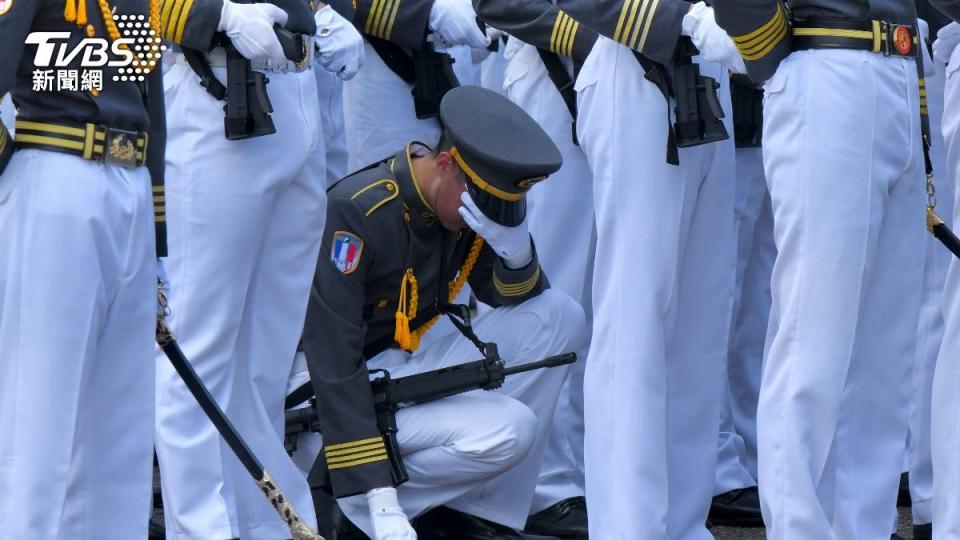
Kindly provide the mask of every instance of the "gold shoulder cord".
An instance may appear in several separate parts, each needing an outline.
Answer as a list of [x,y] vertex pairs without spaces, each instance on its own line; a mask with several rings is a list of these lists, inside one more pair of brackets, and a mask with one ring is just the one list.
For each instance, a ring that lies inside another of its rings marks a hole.
[[[400,299],[395,316],[395,340],[404,351],[413,352],[418,348],[421,338],[436,323],[440,316],[437,315],[416,329],[411,331],[409,324],[414,320],[417,314],[419,296],[418,285],[412,268],[408,268],[401,283]],[[457,276],[453,282],[448,283],[448,302],[453,302],[466,282],[476,263],[484,242],[483,238],[477,235]],[[409,286],[409,303],[407,300]]]
[[[85,28],[86,37],[94,37],[95,31],[93,25],[88,24],[86,9],[86,0],[66,0],[64,15],[65,20]],[[122,37],[115,23],[113,11],[107,0],[97,0],[104,25],[111,41],[116,41]],[[160,36],[160,15],[159,0],[149,0],[149,24],[154,36]],[[157,61],[140,53],[134,53],[133,67],[145,70],[148,74]],[[121,49],[130,50],[126,44],[121,44]]]

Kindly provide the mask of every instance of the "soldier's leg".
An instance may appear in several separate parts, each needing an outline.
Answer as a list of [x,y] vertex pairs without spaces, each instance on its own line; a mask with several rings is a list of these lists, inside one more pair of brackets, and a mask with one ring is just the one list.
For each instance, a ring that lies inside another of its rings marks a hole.
[[441,132],[436,119],[417,119],[411,92],[412,86],[406,83],[386,66],[368,42],[365,46],[365,65],[354,78],[344,83],[343,108],[349,158],[348,173],[388,156],[412,140],[418,140],[429,145],[436,144]]
[[347,148],[347,139],[344,124],[343,96],[344,84],[337,75],[324,69],[318,65],[314,65],[314,72],[316,77],[320,111],[320,124],[323,131],[326,174],[327,183],[328,187],[345,176],[348,171],[349,158]]
[[[960,325],[960,259],[951,258],[943,295],[944,334],[933,378],[931,422],[931,442],[933,475],[932,513],[935,538],[952,539],[960,538],[960,461],[958,454],[960,443],[960,393],[956,390],[960,382]],[[947,170],[946,181],[955,183],[954,210],[952,218],[942,218],[956,231],[960,221],[960,214],[956,210],[960,205],[960,189],[956,189],[956,182],[960,175],[960,72],[960,48],[956,48],[947,67],[942,128],[947,155]]]
[[[606,539],[660,538],[667,537],[669,475],[683,473],[668,470],[668,401],[709,396],[711,390],[673,384],[668,379],[675,346],[674,327],[668,323],[676,311],[682,249],[697,201],[696,191],[704,176],[700,151],[682,152],[679,167],[666,164],[667,105],[659,91],[643,78],[643,71],[630,50],[602,37],[595,46],[579,75],[579,138],[593,170],[597,240],[593,287],[593,334],[584,383],[585,393],[587,494],[591,537]],[[718,415],[711,424],[709,446],[699,450],[712,457],[716,453]],[[695,537],[710,537],[702,519]],[[713,483],[713,469],[703,481],[709,490]],[[703,415],[717,414],[718,404]],[[732,225],[732,214],[725,217]]]
[[[448,496],[440,503],[459,511],[515,528],[521,528],[526,520],[540,467],[542,453],[564,375],[564,369],[545,369],[511,376],[497,392],[519,401],[535,414],[529,454],[524,450],[521,463],[512,462],[510,471],[486,482],[473,484],[455,496]],[[480,339],[497,343],[500,355],[508,366],[536,361],[548,356],[578,350],[585,336],[583,309],[564,293],[551,289],[520,304],[491,310],[474,320],[473,328]],[[479,359],[481,355],[474,345],[457,332],[438,338],[415,353],[409,361],[402,360],[407,356],[397,349],[368,364],[372,368],[387,367],[393,376],[402,376]],[[395,358],[389,365],[382,365],[386,358]],[[508,410],[505,418],[516,416]],[[491,424],[490,430],[503,429]],[[468,418],[482,414],[474,412]]]
[[[727,357],[733,288],[735,284],[734,184],[731,180],[735,173],[733,139],[728,139],[681,153],[680,159],[694,162],[695,166],[685,198],[685,211],[690,212],[690,224],[685,236],[681,236],[679,269],[675,293],[677,308],[667,316],[671,333],[667,334],[666,418],[669,510],[667,524],[669,537],[678,539],[703,537],[703,526],[711,503],[716,475],[716,427],[720,422],[724,366]],[[721,81],[719,96],[725,110],[729,110],[729,90],[726,69],[715,64],[701,63],[700,72]],[[728,121],[727,131],[733,133]]]
[[[271,73],[270,92],[278,134],[231,142],[223,138],[223,106],[198,85],[194,73],[179,56],[165,76],[167,107],[167,203],[169,234],[168,274],[171,284],[171,327],[186,355],[220,406],[229,412],[237,372],[241,330],[257,260],[261,252],[272,207],[279,191],[300,171],[306,153],[303,123],[289,122],[300,114],[299,92],[289,74]],[[234,485],[235,479],[229,464],[237,461],[161,352],[157,365],[157,450],[161,470],[168,535],[173,538],[229,538],[237,536],[238,520]],[[239,418],[231,418],[244,437],[249,429]],[[224,78],[223,68],[213,68],[218,77]]]
[[[545,369],[509,377],[498,391],[523,403],[533,411],[539,421],[534,444],[528,456],[508,474],[494,479],[466,495],[448,503],[451,508],[515,528],[523,528],[533,496],[545,446],[565,373],[565,369]],[[584,344],[585,322],[582,308],[567,295],[555,289],[550,289],[518,305],[494,309],[475,320],[474,328],[480,339],[497,343],[501,357],[509,365],[533,362],[548,356],[578,350]],[[479,358],[479,353],[470,341],[457,334],[449,334],[414,355],[414,362],[420,357],[437,359],[437,367],[459,363]]]
[[[930,418],[932,411],[931,393],[936,360],[944,335],[944,288],[947,272],[953,255],[934,237],[928,234],[925,240],[927,253],[924,274],[924,290],[918,330],[917,360],[913,377],[913,404],[910,425],[909,448],[909,486],[911,495],[914,526],[933,523],[933,473],[931,459],[931,429]],[[941,129],[944,111],[945,66],[937,60],[931,67],[931,75],[926,77],[927,98],[929,114],[931,145],[930,153],[935,175],[934,180],[937,196],[936,212],[942,216],[952,216],[954,187],[947,166],[946,157],[947,153]],[[943,217],[945,221],[950,222],[950,217]]]
[[[398,496],[406,514],[411,518],[449,502],[473,490],[492,477],[509,472],[527,455],[535,440],[538,423],[533,413],[518,401],[494,392],[475,391],[404,409],[397,413],[398,441],[410,480],[398,487]],[[352,522],[369,535],[372,531],[365,496],[360,495],[339,500],[340,507]],[[406,370],[400,366],[379,365],[374,359],[373,365],[390,369],[392,375],[403,376]]]
[[[10,538],[144,537],[150,501],[152,329],[155,319],[154,249],[149,179],[145,169],[130,170],[104,165],[54,152],[23,150],[16,152],[0,181],[0,224],[6,236],[0,247],[0,347],[4,351],[0,369],[0,424],[5,427],[0,442],[0,528]],[[110,515],[104,515],[103,504],[111,505]]]
[[[886,237],[898,223],[903,227],[899,241],[920,243],[920,218],[911,223],[904,210],[912,193],[903,184],[914,182],[920,190],[921,178],[904,179],[903,171],[915,171],[919,150],[915,146],[916,75],[913,63],[857,51],[820,51],[790,55],[765,87],[764,159],[774,212],[775,234],[780,251],[772,274],[773,313],[758,410],[760,489],[768,536],[772,539],[801,537],[888,538],[890,519],[868,523],[848,513],[852,505],[869,505],[886,500],[889,475],[898,476],[904,433],[896,445],[894,470],[873,470],[873,481],[839,468],[854,467],[855,456],[874,464],[887,458],[891,450],[887,435],[900,427],[895,413],[881,425],[862,426],[877,431],[854,443],[851,419],[873,405],[882,411],[907,406],[895,396],[897,383],[879,388],[910,356],[902,330],[902,319],[915,321],[916,308],[902,293],[919,280],[914,253]],[[857,348],[871,340],[888,345],[876,358],[862,358]],[[883,311],[867,314],[863,300],[872,294]],[[863,327],[863,321],[875,325],[880,321],[889,325],[885,342],[875,326]],[[816,90],[827,86],[848,89],[825,97]],[[888,402],[881,406],[869,401],[882,389]],[[857,393],[856,410],[844,395]],[[886,305],[888,295],[896,298],[901,307]],[[871,284],[886,284],[892,290],[870,289]],[[855,523],[861,528],[850,530],[847,524]],[[841,495],[859,502],[838,500]],[[846,524],[834,531],[833,523]]]
[[[244,431],[245,440],[307,523],[315,522],[309,488],[283,447],[284,409],[288,377],[301,333],[325,220],[326,198],[325,158],[315,78],[312,72],[273,74],[273,81],[283,80],[282,93],[272,89],[279,99],[286,99],[291,109],[284,111],[278,107],[274,117],[278,136],[284,140],[284,152],[273,157],[301,164],[301,169],[277,186],[264,229],[245,304],[236,356],[237,373],[227,413]],[[291,536],[286,526],[237,460],[231,464],[237,483],[237,506],[240,514],[240,538],[281,539]]]
[[[837,474],[834,528],[840,538],[886,538],[890,523],[896,519],[895,508],[903,459],[903,442],[906,436],[913,387],[908,383],[915,369],[917,323],[923,290],[926,232],[918,214],[924,203],[923,158],[919,142],[919,124],[913,125],[914,115],[905,119],[894,113],[882,129],[877,154],[893,155],[912,144],[916,150],[906,154],[913,157],[902,170],[880,160],[873,172],[875,178],[903,172],[890,187],[877,239],[875,255],[865,281],[856,341],[844,391],[835,441]],[[909,100],[910,113],[920,107],[915,93]],[[887,84],[886,92],[892,85],[902,97],[904,84]],[[888,110],[895,110],[891,99]]]
[[736,313],[731,334],[731,357],[728,362],[729,402],[734,427],[744,442],[744,453],[742,457],[752,477],[757,480],[757,402],[760,390],[763,355],[771,304],[770,285],[773,266],[777,251],[773,234],[773,220],[770,197],[766,190],[766,181],[761,179],[763,186],[763,200],[754,231],[751,254],[744,278],[745,285],[740,296],[740,306]]
[[[592,243],[594,232],[591,172],[582,150],[574,144],[572,120],[559,92],[549,78],[542,61],[533,46],[525,45],[509,61],[505,74],[504,90],[509,98],[527,111],[549,135],[564,157],[563,168],[550,176],[550,182],[539,186],[528,195],[528,211],[530,231],[537,244],[538,257],[553,287],[565,292],[583,305],[589,272],[593,262]],[[570,433],[582,425],[582,392],[568,382],[559,400],[531,512],[536,513],[568,498],[585,495],[582,474],[573,455],[582,453],[582,446],[571,448]],[[568,370],[583,370],[583,362]],[[585,348],[579,353],[584,362],[587,354]],[[579,397],[581,405],[570,404]]]
[[[724,403],[721,423],[715,494],[721,494],[756,485],[755,470],[751,472],[747,457],[747,444],[734,421],[734,409],[739,410],[739,403],[733,403],[750,389],[742,388],[746,367],[738,364],[745,359],[738,338],[744,338],[744,330],[748,330],[750,338],[756,339],[758,330],[760,348],[753,367],[757,370],[755,379],[759,379],[759,361],[762,354],[763,335],[766,325],[766,313],[762,320],[762,327],[741,328],[741,320],[746,319],[756,322],[757,317],[751,317],[756,306],[744,301],[744,297],[749,293],[748,289],[765,285],[747,279],[747,269],[755,261],[754,238],[766,192],[766,187],[763,175],[762,152],[760,148],[738,148],[735,152],[736,163],[734,221],[737,254],[735,286],[733,291],[732,314],[724,391]],[[755,451],[755,428],[753,445]]]
[[[156,260],[150,183],[145,173],[127,177],[128,189],[136,194],[138,209],[132,217],[127,254],[119,269],[119,285],[104,316],[103,327],[97,341],[97,354],[81,394],[76,440],[80,443],[73,453],[71,482],[64,510],[65,520],[70,523],[73,533],[62,533],[60,538],[85,538],[141,537],[145,520],[149,520],[150,507],[141,503],[152,498],[154,391],[154,361],[156,302]],[[84,494],[97,490],[96,498]]]

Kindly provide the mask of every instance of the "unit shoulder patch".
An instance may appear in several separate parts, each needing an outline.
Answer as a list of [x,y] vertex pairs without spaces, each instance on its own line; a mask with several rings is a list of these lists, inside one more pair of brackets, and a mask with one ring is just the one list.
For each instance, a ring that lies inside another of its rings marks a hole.
[[14,0],[0,0],[0,16],[4,15],[12,8]]
[[397,198],[399,194],[399,188],[397,184],[393,179],[385,178],[370,183],[365,186],[352,195],[351,200],[355,202],[364,213],[364,215],[368,217],[392,200]]
[[331,260],[339,271],[346,275],[353,273],[358,268],[364,246],[364,242],[360,237],[353,233],[348,231],[337,231],[334,233],[331,251]]

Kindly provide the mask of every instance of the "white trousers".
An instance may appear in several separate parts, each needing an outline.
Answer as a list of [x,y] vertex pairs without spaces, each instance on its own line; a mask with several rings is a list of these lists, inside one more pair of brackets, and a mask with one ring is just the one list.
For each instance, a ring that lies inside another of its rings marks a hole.
[[727,364],[727,373],[721,422],[715,494],[757,485],[757,457],[756,410],[759,391],[765,335],[770,309],[770,279],[776,251],[773,236],[772,213],[763,170],[762,148],[737,148],[736,153],[736,195],[734,219],[737,238],[737,264]]
[[386,157],[400,150],[410,141],[417,140],[431,146],[439,140],[441,132],[438,121],[434,118],[420,119],[416,117],[413,98],[411,94],[412,85],[408,84],[386,66],[369,43],[365,43],[365,65],[354,78],[344,83],[343,100],[343,110],[349,157],[349,173]]
[[[314,73],[268,73],[276,134],[233,142],[223,138],[223,107],[199,86],[191,69],[179,60],[164,76],[167,105],[167,206],[170,252],[166,265],[171,284],[172,328],[184,352],[246,442],[307,522],[315,522],[310,492],[305,480],[290,460],[282,444],[287,379],[301,331],[324,222],[326,176],[316,81]],[[196,403],[165,358],[158,358],[157,437],[168,538],[201,540],[231,538],[266,540],[289,538],[290,533]]]
[[[915,524],[931,524],[933,517],[933,477],[931,439],[932,390],[934,371],[944,332],[944,286],[952,255],[934,236],[928,234],[925,240],[925,258],[921,309],[917,332],[917,355],[912,379],[913,399],[909,430],[909,480],[912,504],[912,517]],[[944,102],[945,66],[937,61],[928,71],[926,85],[931,137],[930,155],[935,173],[934,181],[937,192],[937,211],[946,222],[950,221],[954,208],[952,175],[946,164],[947,151],[941,130]]]
[[[944,320],[944,332],[933,380],[931,430],[931,439],[933,475],[932,514],[935,539],[940,540],[960,540],[960,421],[960,394],[956,391],[960,380],[960,334],[960,262],[951,256],[943,298]],[[947,152],[947,182],[952,182],[957,196],[960,192],[955,186],[960,174],[960,86],[960,47],[954,50],[946,71],[946,75],[942,132]],[[952,229],[956,232],[960,218],[956,210],[959,206],[955,198],[953,220],[945,219],[952,222]],[[944,198],[938,197],[938,211]],[[938,190],[946,182],[937,181]]]
[[156,309],[156,260],[150,180],[146,168],[129,169],[97,163],[62,153],[34,150],[16,151],[0,181],[0,352],[0,532],[3,539],[94,540],[145,537],[152,493],[153,352]]
[[[523,108],[543,128],[563,154],[563,167],[528,193],[528,220],[530,231],[537,244],[538,256],[552,286],[565,292],[580,303],[589,315],[589,281],[592,273],[595,232],[592,203],[592,175],[584,153],[573,141],[573,121],[559,93],[549,77],[534,46],[510,47],[504,78],[503,90],[509,98]],[[583,462],[583,378],[587,347],[577,353],[581,360],[569,368],[568,378],[558,404],[531,512],[535,513],[567,498],[584,495]]]
[[773,209],[775,238],[779,252],[773,269],[771,319],[758,410],[759,477],[762,508],[770,540],[799,538],[889,540],[906,435],[912,364],[922,276],[924,236],[923,154],[919,145],[918,86],[915,62],[854,50],[816,50],[791,53],[764,87],[764,160]]
[[[578,135],[593,172],[597,239],[593,286],[593,334],[585,378],[585,458],[591,540],[711,539],[705,525],[714,485],[723,366],[726,355],[734,265],[733,224],[733,141],[680,150],[680,166],[666,164],[667,105],[661,93],[643,77],[643,70],[629,49],[603,37],[599,39],[581,70],[576,85],[579,95]],[[714,64],[703,64],[702,71],[722,82],[721,100],[729,111],[729,94],[726,71]]]
[[0,119],[4,124],[10,135],[14,135],[14,125],[16,113],[10,94],[8,94],[0,98]]
[[349,163],[343,109],[343,81],[333,73],[329,72],[318,65],[314,65],[319,101],[320,123],[323,134],[326,172],[326,186],[328,187],[342,178],[346,176]]
[[[413,517],[441,505],[519,529],[525,523],[536,483],[544,445],[564,374],[562,369],[552,368],[511,376],[497,392],[477,391],[403,409],[397,414],[398,440],[410,480],[398,488],[400,502],[408,516]],[[508,365],[532,362],[551,355],[577,350],[583,343],[585,322],[582,308],[565,293],[551,289],[521,304],[491,310],[474,320],[474,329],[481,340],[497,342],[501,356]],[[411,356],[396,349],[389,350],[367,362],[370,369],[387,369],[395,378],[479,359],[480,355],[474,345],[456,331],[437,339]],[[354,523],[368,534],[372,532],[366,499],[360,495],[339,500],[341,508]]]

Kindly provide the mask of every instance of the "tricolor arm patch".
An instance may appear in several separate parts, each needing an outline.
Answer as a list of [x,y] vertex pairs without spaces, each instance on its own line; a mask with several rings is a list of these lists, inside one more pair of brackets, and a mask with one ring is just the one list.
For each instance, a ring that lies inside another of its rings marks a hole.
[[364,241],[354,233],[346,231],[336,231],[334,234],[331,251],[331,260],[339,271],[346,275],[353,273],[358,268],[364,246]]

